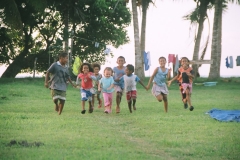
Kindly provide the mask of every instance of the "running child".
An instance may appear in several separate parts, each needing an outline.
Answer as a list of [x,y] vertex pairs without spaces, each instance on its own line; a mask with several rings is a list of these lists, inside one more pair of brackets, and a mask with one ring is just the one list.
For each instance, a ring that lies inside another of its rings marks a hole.
[[97,80],[96,79],[93,75],[93,70],[91,66],[91,64],[87,63],[83,63],[80,67],[79,72],[81,73],[78,75],[78,79],[81,80],[80,88],[81,98],[82,109],[81,113],[84,114],[85,114],[86,110],[85,109],[85,102],[88,101],[89,101],[89,113],[93,113],[92,96],[93,80]]
[[164,109],[166,114],[168,111],[168,103],[167,96],[169,92],[166,83],[166,79],[170,79],[171,69],[171,68],[169,69],[165,67],[166,63],[166,58],[164,57],[160,57],[158,61],[159,61],[160,67],[157,67],[154,71],[152,75],[149,80],[147,87],[148,90],[150,87],[150,85],[153,81],[152,92],[152,93],[160,103],[163,99],[164,102]]
[[125,58],[123,56],[119,56],[117,59],[117,62],[118,66],[114,67],[113,70],[113,77],[115,82],[114,83],[114,87],[116,94],[116,113],[120,113],[120,106],[122,95],[124,85],[123,83],[119,81],[121,77],[125,74],[125,66],[123,66],[126,62],[125,63]]
[[102,101],[100,97],[100,93],[102,92],[98,91],[98,87],[99,81],[102,77],[102,73],[101,75],[99,72],[101,68],[99,64],[95,63],[91,66],[93,66],[93,72],[94,70],[93,76],[97,79],[93,81],[93,87],[92,100],[92,104],[94,109],[95,96],[95,94],[98,101],[98,108],[101,108],[102,106]]
[[[49,68],[46,73],[45,79],[45,83],[44,84],[47,89],[49,86],[49,82],[51,83],[50,87],[53,100],[53,101],[55,105],[55,111],[57,111],[59,115],[61,114],[66,100],[67,81],[68,83],[69,81],[72,85],[72,86],[76,87],[76,85],[72,83],[68,69],[68,68],[66,65],[68,61],[68,53],[64,52],[61,52],[59,55],[59,59],[58,61],[53,63]],[[49,81],[49,76],[51,73],[51,78]]]
[[104,70],[104,75],[100,81],[99,80],[98,91],[102,91],[104,101],[104,105],[105,109],[104,112],[107,113],[111,113],[112,111],[112,100],[114,89],[114,80],[112,76],[113,72],[112,68],[108,67],[107,66]]
[[190,108],[188,109],[191,111],[193,111],[194,107],[192,106],[191,99],[192,87],[192,83],[194,78],[194,74],[192,69],[193,68],[189,67],[189,62],[190,62],[188,58],[187,57],[183,57],[181,60],[181,66],[178,70],[178,74],[171,80],[168,82],[168,86],[170,86],[172,82],[173,81],[177,79],[179,83],[180,87],[180,92],[181,90],[182,94],[186,94],[186,98],[183,98],[182,100],[184,104],[184,108],[187,109],[189,103]]
[[131,114],[132,112],[132,107],[134,111],[135,109],[136,111],[136,104],[137,92],[137,88],[136,86],[138,81],[147,91],[147,89],[145,85],[144,85],[138,76],[133,74],[134,70],[134,66],[130,64],[129,63],[126,67],[125,72],[125,76],[124,74],[120,80],[120,82],[123,82],[124,84],[124,90],[126,93],[126,98],[128,103],[128,107]]

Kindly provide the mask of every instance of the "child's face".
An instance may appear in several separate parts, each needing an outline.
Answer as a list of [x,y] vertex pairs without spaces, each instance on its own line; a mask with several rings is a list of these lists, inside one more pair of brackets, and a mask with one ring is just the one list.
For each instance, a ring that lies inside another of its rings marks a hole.
[[123,66],[125,63],[125,59],[121,58],[119,58],[117,59],[117,63],[119,66]]
[[88,65],[84,65],[82,69],[83,74],[84,73],[88,73],[89,72],[89,68]]
[[159,61],[160,67],[165,67],[166,61],[164,58],[160,58]]
[[112,73],[113,72],[109,70],[105,70],[104,72],[104,76],[108,78],[109,77],[111,77]]
[[63,65],[67,64],[68,60],[68,57],[60,57],[59,62]]
[[98,74],[100,70],[99,67],[94,67],[94,73],[97,74]]
[[189,64],[188,60],[184,58],[184,59],[181,60],[181,64],[184,68],[185,65],[185,67],[189,65]]
[[134,72],[130,71],[127,67],[125,70],[125,74],[128,76],[132,74]]

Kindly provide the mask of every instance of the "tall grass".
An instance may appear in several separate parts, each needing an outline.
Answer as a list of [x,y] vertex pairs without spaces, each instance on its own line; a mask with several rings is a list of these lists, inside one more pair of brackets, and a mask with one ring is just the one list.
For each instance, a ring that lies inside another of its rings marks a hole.
[[[226,159],[240,159],[240,123],[232,122],[220,122],[211,118],[205,113],[213,108],[226,109],[240,109],[240,83],[233,81],[228,83],[219,81],[217,85],[212,87],[198,86],[193,86],[192,102],[195,109],[191,112],[183,108],[183,106],[177,84],[173,84],[169,89],[170,92],[168,96],[169,108],[169,113],[164,113],[163,103],[160,103],[152,96],[150,91],[145,91],[141,85],[138,86],[137,110],[130,114],[127,105],[125,95],[123,96],[121,106],[121,114],[115,114],[115,106],[112,114],[105,114],[102,109],[95,108],[92,114],[81,115],[80,96],[78,89],[69,86],[67,92],[67,100],[62,113],[60,116],[55,112],[49,89],[44,88],[43,79],[29,79],[0,79],[0,159],[72,159],[97,159],[101,160],[116,159],[123,160],[127,159],[150,160],[168,160],[209,159],[213,160]],[[204,81],[203,78],[198,81]]]

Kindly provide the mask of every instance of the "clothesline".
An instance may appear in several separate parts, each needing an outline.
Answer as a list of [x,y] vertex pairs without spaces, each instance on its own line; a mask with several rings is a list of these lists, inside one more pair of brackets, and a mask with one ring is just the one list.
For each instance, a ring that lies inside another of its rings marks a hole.
[[74,38],[75,37],[81,39],[94,43],[95,43],[95,47],[98,47],[99,45],[100,44],[105,45],[106,48],[106,44],[104,43],[102,43],[95,41],[84,38],[79,37],[75,36],[72,37]]

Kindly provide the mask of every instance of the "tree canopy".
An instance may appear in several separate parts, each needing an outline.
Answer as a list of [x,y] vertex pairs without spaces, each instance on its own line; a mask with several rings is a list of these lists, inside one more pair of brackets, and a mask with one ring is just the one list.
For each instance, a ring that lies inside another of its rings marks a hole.
[[36,0],[32,1],[28,0],[11,0],[11,2],[5,3],[6,0],[0,2],[0,19],[2,19],[3,23],[0,27],[0,39],[2,43],[0,45],[0,63],[9,65],[1,77],[15,77],[18,73],[26,71],[30,72],[33,68],[35,58],[37,58],[37,71],[40,72],[46,71],[50,63],[54,62],[57,52],[62,49],[62,43],[66,36],[68,40],[72,39],[71,53],[73,59],[76,57],[80,57],[82,61],[95,62],[105,62],[105,55],[104,51],[107,45],[118,47],[130,41],[127,35],[126,27],[130,24],[131,18],[130,13],[123,2],[115,0],[54,0],[42,1]]

